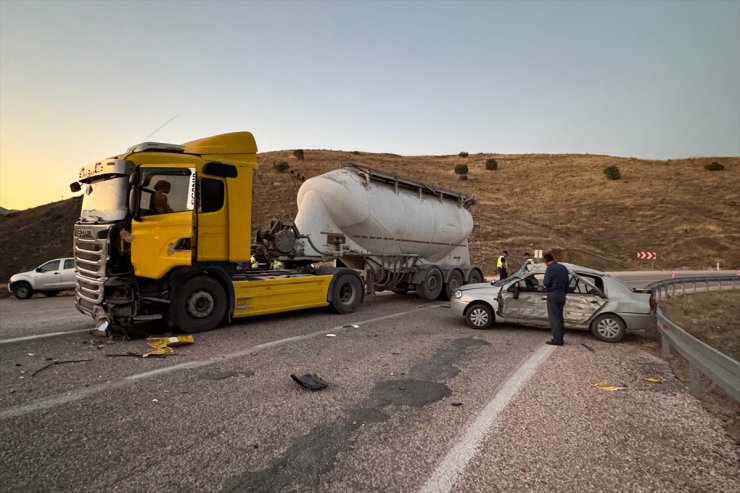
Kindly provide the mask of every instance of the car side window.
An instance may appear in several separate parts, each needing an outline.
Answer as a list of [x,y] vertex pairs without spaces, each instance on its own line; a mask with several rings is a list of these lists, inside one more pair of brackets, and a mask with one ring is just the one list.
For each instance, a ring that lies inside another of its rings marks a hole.
[[593,294],[593,288],[588,284],[581,279],[577,278],[570,274],[569,278],[568,293],[577,294]]
[[73,269],[74,267],[74,259],[66,259],[64,262],[64,269]]
[[520,291],[536,291],[540,289],[543,285],[544,279],[544,274],[540,273],[536,274],[531,274],[520,280],[516,283]]
[[37,270],[40,272],[47,272],[54,271],[59,269],[59,260],[53,260],[55,261],[50,261],[40,266]]

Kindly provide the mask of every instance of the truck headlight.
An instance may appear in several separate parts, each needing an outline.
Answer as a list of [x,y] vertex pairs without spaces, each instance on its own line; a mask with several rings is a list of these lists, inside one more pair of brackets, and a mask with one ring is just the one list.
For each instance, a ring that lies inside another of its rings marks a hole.
[[456,299],[460,299],[462,296],[462,291],[458,289],[454,292],[453,297]]

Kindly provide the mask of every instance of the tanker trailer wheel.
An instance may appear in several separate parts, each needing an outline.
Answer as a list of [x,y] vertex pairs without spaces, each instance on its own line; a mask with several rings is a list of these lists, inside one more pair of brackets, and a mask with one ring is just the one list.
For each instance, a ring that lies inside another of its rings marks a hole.
[[475,268],[474,267],[469,274],[467,284],[473,284],[482,283],[484,278],[482,273],[479,269]]
[[457,289],[464,284],[463,278],[463,274],[458,270],[451,271],[444,289],[440,296],[442,299],[449,300],[451,299]]
[[171,307],[175,324],[184,331],[190,333],[202,332],[214,329],[225,317],[227,310],[227,299],[223,288],[219,282],[210,277],[200,276],[189,279],[182,287],[178,289]]
[[332,306],[333,310],[340,314],[345,314],[354,312],[361,301],[362,297],[362,283],[357,276],[349,274],[342,274],[336,278],[333,284],[332,293]]
[[444,286],[444,280],[442,272],[438,267],[431,267],[426,272],[424,280],[419,284],[417,286],[416,293],[422,298],[428,300],[434,300],[438,298]]

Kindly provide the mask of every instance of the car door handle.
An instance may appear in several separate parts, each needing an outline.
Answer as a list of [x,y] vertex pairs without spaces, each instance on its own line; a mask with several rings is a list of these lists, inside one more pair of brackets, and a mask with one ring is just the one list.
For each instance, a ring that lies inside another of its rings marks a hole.
[[541,300],[547,300],[547,296],[543,296],[542,295]]

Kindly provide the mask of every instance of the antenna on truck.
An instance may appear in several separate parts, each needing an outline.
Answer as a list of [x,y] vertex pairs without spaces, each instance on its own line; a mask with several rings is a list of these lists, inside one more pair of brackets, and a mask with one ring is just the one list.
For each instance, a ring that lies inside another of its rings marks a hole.
[[160,130],[163,128],[175,119],[181,115],[179,113],[171,118],[159,127],[141,142],[145,142]]

